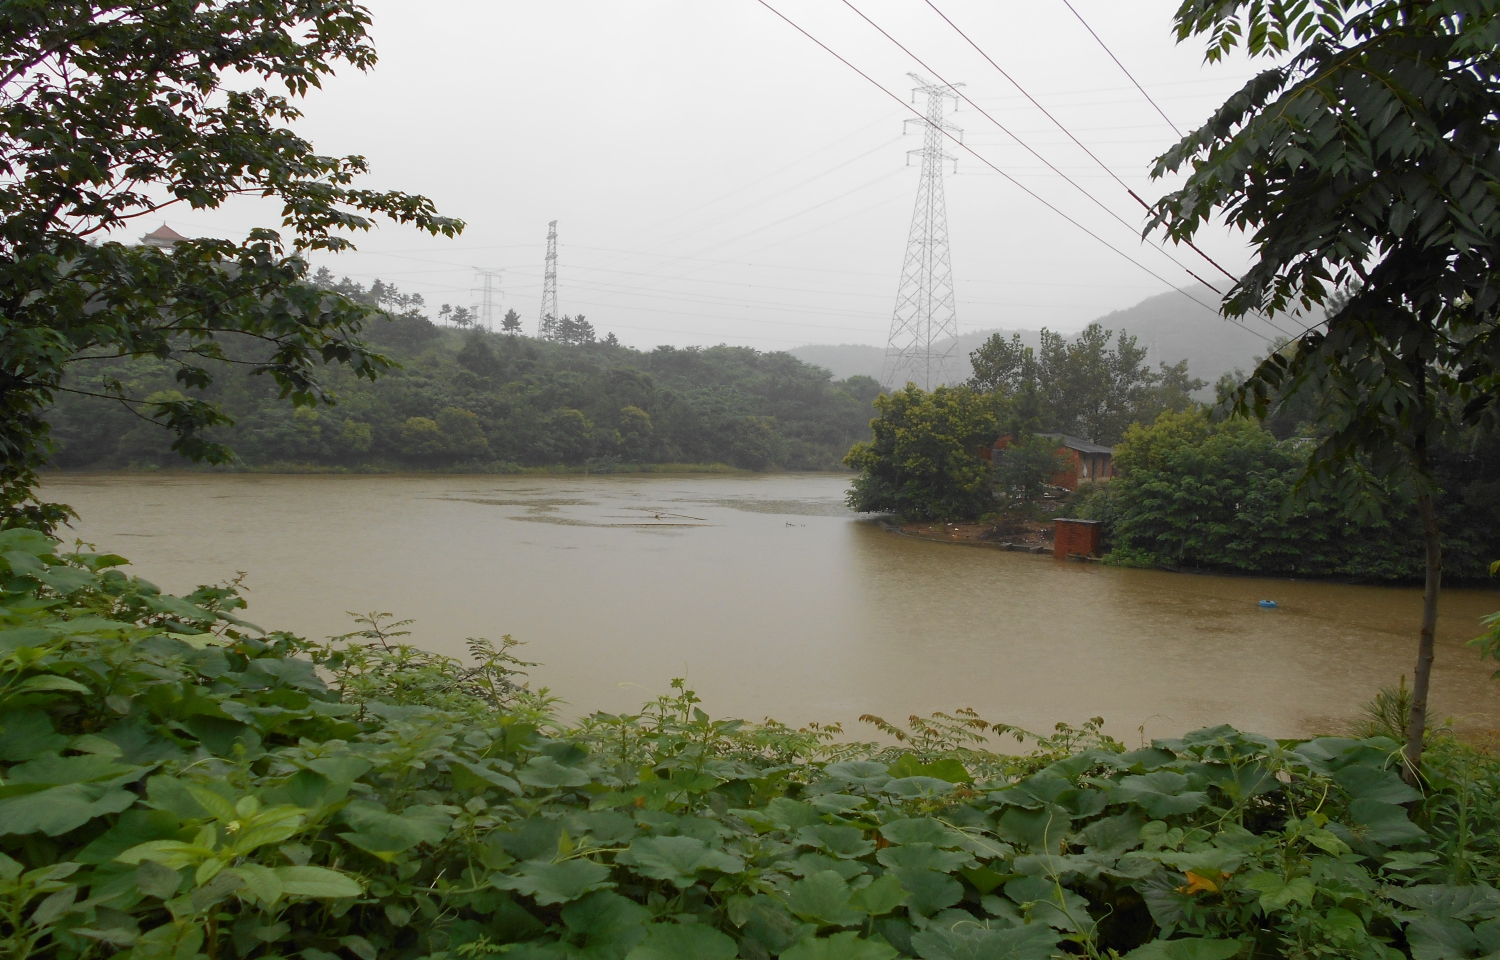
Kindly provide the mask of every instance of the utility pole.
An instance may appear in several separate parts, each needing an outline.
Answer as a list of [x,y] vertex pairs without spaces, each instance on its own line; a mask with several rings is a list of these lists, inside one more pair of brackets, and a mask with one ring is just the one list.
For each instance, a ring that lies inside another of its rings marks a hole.
[[538,335],[542,339],[548,339],[554,332],[559,319],[557,296],[557,220],[549,222],[544,277],[544,285]]
[[498,270],[474,267],[476,277],[480,282],[480,286],[476,288],[481,297],[478,310],[479,320],[485,330],[490,331],[494,330],[495,295],[502,292],[496,289],[495,283],[502,272]]
[[[944,120],[945,101],[957,98],[956,85],[934,84],[915,72],[909,76],[918,83],[912,94],[925,93],[928,102],[924,120],[906,120],[924,124],[924,148],[908,152],[908,164],[915,153],[921,155],[921,176],[908,238],[907,249],[890,330],[882,383],[889,390],[898,390],[911,381],[929,390],[941,382],[957,331],[955,301],[943,182],[943,164],[957,159],[942,151],[945,130],[961,137],[962,130]],[[943,350],[934,350],[934,342],[949,341]]]

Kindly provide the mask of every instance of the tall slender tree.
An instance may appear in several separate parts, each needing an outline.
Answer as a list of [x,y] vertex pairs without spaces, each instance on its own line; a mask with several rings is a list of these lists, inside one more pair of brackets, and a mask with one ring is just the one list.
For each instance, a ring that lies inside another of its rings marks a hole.
[[[1187,241],[1214,215],[1251,234],[1256,260],[1222,302],[1226,316],[1334,308],[1264,362],[1231,395],[1236,409],[1265,417],[1276,400],[1315,397],[1325,431],[1311,458],[1304,483],[1358,484],[1363,471],[1404,476],[1416,487],[1426,561],[1426,582],[1405,755],[1410,780],[1420,775],[1442,576],[1442,545],[1437,520],[1431,450],[1439,435],[1456,421],[1493,427],[1500,358],[1500,6],[1492,0],[1290,0],[1185,0],[1175,15],[1178,38],[1207,37],[1209,62],[1237,48],[1274,61],[1156,163],[1156,177],[1186,169],[1186,182],[1155,205],[1147,231],[1161,229],[1174,240]],[[1356,293],[1329,304],[1334,290],[1356,287]]]

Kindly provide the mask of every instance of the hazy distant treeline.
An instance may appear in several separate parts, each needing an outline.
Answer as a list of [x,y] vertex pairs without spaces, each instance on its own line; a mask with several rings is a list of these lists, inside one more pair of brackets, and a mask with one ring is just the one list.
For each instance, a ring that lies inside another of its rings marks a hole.
[[[835,468],[852,443],[867,437],[878,384],[867,376],[832,382],[826,372],[787,355],[737,347],[637,350],[619,345],[613,337],[547,341],[430,322],[421,299],[378,281],[369,288],[339,280],[338,287],[388,311],[366,328],[367,339],[403,365],[372,384],[337,367],[328,370],[341,402],[336,407],[296,408],[276,399],[273,384],[263,378],[222,378],[209,393],[237,422],[221,436],[248,466],[286,464],[440,469],[517,466],[589,466],[605,469],[618,464],[723,463],[751,470]],[[58,448],[53,464],[66,469],[182,464],[164,431],[121,407],[85,397],[61,395],[50,418]],[[172,368],[150,359],[130,361],[91,361],[73,375],[80,387],[104,377],[117,377],[141,396],[174,391]],[[229,346],[253,357],[254,343]],[[445,311],[466,321],[467,312]]]

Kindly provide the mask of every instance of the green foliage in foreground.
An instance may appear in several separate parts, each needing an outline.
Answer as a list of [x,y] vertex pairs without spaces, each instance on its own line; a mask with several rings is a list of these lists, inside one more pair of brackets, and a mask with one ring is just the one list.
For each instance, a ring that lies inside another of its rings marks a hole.
[[[1151,426],[1133,426],[1115,450],[1116,480],[1084,492],[1067,512],[1107,523],[1112,545],[1110,561],[1127,565],[1205,568],[1271,575],[1342,576],[1387,580],[1420,578],[1423,571],[1423,543],[1411,533],[1418,525],[1413,493],[1395,482],[1369,480],[1362,489],[1321,487],[1298,499],[1292,496],[1305,466],[1310,441],[1297,438],[1278,440],[1255,422],[1237,419],[1214,423],[1203,410],[1163,415]],[[1500,553],[1500,505],[1494,497],[1500,475],[1500,445],[1485,440],[1457,453],[1441,448],[1434,457],[1444,492],[1437,501],[1445,539],[1444,564],[1447,575],[1473,579],[1485,577],[1487,561]]]
[[413,650],[372,617],[363,633],[324,646],[253,629],[232,615],[242,604],[228,587],[173,598],[116,570],[120,557],[54,553],[56,544],[29,530],[0,532],[0,941],[7,956],[145,960],[578,958],[582,960],[857,960],[1130,956],[1134,960],[1336,956],[1430,960],[1488,955],[1500,948],[1500,764],[1447,740],[1429,752],[1422,795],[1395,775],[1398,745],[1387,737],[1280,742],[1219,727],[1129,752],[1090,725],[1042,741],[1030,757],[1006,757],[984,749],[988,725],[968,712],[918,723],[891,748],[830,745],[831,731],[711,720],[684,691],[633,716],[598,715],[565,730],[516,679],[510,650],[475,641],[476,667]]
[[980,394],[969,387],[938,387],[929,393],[911,384],[903,390],[876,398],[872,440],[854,445],[843,463],[859,472],[847,497],[850,507],[860,512],[893,512],[905,519],[972,519],[994,510],[995,500],[989,462],[978,457],[977,451],[992,444],[998,434],[1003,400]]

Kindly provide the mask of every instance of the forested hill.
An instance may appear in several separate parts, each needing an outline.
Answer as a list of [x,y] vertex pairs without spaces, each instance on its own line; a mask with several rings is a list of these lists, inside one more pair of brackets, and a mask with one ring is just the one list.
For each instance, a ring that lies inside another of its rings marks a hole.
[[[718,463],[754,470],[835,468],[853,443],[867,438],[878,384],[865,376],[834,382],[827,371],[787,355],[736,347],[631,349],[609,341],[557,342],[436,325],[415,310],[371,323],[366,336],[403,366],[374,383],[356,380],[339,366],[327,369],[341,401],[338,406],[296,409],[276,398],[270,378],[221,377],[209,397],[222,403],[237,424],[219,433],[247,466],[304,465],[357,468],[473,469],[560,465],[606,469],[625,464]],[[167,432],[115,404],[62,394],[51,417],[58,450],[53,465],[72,469],[182,464],[168,446]],[[155,360],[93,362],[70,381],[80,387],[105,375],[120,379],[138,395],[171,396],[172,370]]]

